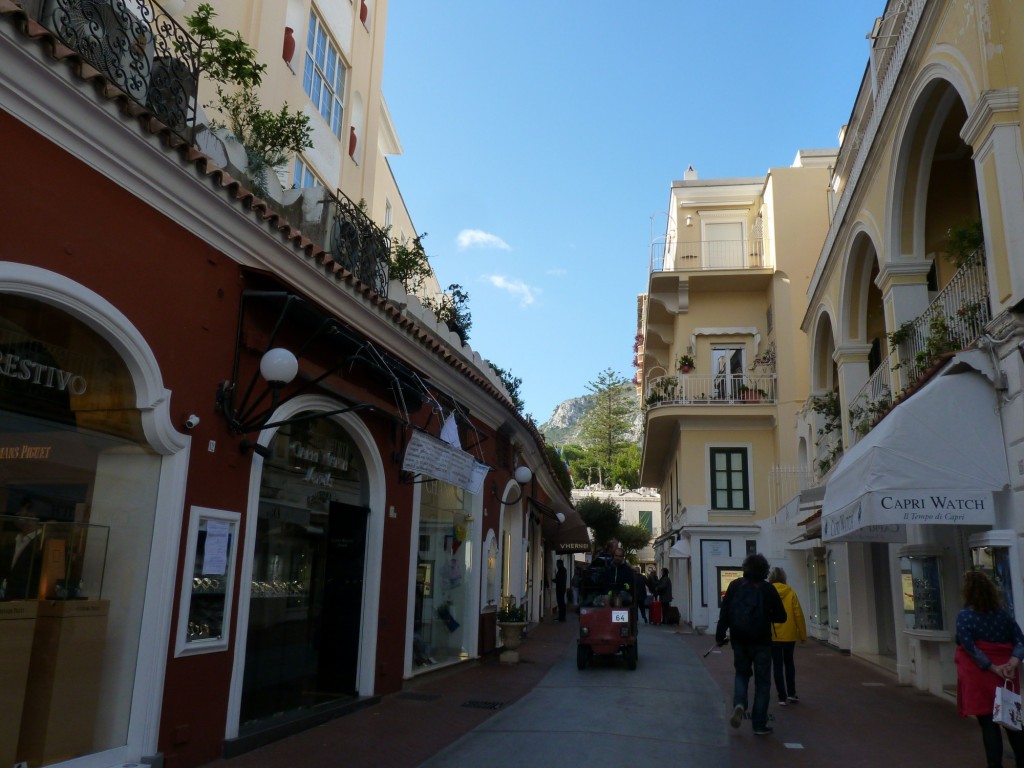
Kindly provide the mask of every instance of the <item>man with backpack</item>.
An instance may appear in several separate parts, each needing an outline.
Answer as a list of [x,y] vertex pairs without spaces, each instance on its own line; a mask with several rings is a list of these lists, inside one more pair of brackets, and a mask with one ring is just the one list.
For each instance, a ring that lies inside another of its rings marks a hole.
[[719,619],[716,630],[716,642],[720,647],[730,640],[733,650],[735,672],[732,715],[729,722],[733,728],[739,728],[747,708],[749,683],[752,672],[754,679],[754,695],[751,721],[755,735],[769,735],[774,730],[766,724],[771,691],[770,684],[772,656],[772,624],[786,622],[787,615],[779,594],[766,580],[770,569],[767,559],[758,552],[747,556],[742,565],[743,577],[732,582],[727,589],[722,601]]

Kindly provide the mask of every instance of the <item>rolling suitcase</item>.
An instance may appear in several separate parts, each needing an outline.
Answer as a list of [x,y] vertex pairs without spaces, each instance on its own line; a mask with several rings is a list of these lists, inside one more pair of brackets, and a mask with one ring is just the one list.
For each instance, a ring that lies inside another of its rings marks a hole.
[[663,609],[663,620],[666,625],[678,625],[680,622],[680,611],[674,606],[669,605]]
[[649,609],[649,619],[651,624],[662,624],[662,602],[655,600],[651,602]]

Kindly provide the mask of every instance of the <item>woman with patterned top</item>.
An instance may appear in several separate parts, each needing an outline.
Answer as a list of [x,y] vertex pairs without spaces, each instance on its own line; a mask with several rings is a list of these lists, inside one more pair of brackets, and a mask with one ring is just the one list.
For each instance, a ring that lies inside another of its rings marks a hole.
[[[981,571],[969,571],[964,576],[962,594],[964,608],[958,613],[956,623],[957,646],[955,656],[958,680],[957,701],[960,716],[976,716],[980,727],[988,766],[1002,766],[1003,746],[1001,728],[993,722],[992,711],[996,688],[1002,685],[1004,680],[1014,680],[1019,693],[1019,667],[1024,655],[1024,635],[1012,616],[1001,605],[996,585]],[[1015,757],[1015,765],[1024,768],[1024,732],[1005,729]]]

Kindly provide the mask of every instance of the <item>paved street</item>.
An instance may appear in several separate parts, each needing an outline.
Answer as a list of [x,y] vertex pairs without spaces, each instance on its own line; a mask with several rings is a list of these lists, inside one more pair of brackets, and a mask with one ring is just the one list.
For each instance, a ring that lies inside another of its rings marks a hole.
[[727,723],[732,677],[729,648],[701,657],[713,641],[684,627],[641,626],[639,666],[630,673],[621,662],[599,663],[581,673],[575,666],[575,617],[563,624],[543,624],[533,629],[521,649],[524,662],[516,666],[504,666],[491,659],[407,681],[406,689],[358,712],[232,760],[214,763],[221,768],[271,768],[275,766],[372,766],[442,768],[465,766],[541,766],[570,763],[591,767],[628,765],[642,759],[644,764],[715,768],[829,766],[969,766],[984,763],[976,723],[957,716],[954,702],[896,685],[890,674],[814,641],[797,647],[799,705],[771,708],[773,736],[754,737],[748,721],[735,731]]

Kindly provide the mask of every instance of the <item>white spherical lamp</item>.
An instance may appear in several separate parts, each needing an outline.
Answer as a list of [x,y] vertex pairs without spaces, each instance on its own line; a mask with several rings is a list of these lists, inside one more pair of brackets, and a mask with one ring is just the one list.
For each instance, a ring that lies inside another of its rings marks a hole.
[[260,372],[264,379],[273,386],[284,386],[294,379],[298,371],[298,362],[294,354],[285,348],[275,348],[267,351],[263,356],[260,362]]
[[515,473],[515,481],[521,485],[526,485],[532,480],[532,471],[526,466],[521,466],[516,468]]

